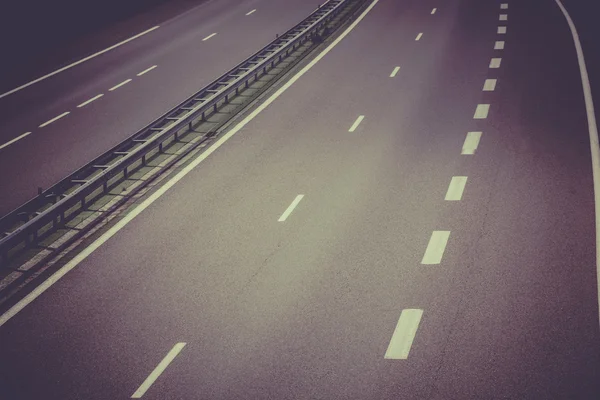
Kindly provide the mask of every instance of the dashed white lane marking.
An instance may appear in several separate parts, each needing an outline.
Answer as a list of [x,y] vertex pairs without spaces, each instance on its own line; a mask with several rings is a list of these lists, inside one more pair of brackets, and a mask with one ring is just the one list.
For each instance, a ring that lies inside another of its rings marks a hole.
[[350,126],[349,132],[354,132],[359,125],[362,121],[364,119],[364,115],[360,115],[355,121],[351,127]]
[[423,309],[404,309],[401,313],[400,317],[398,321],[384,357],[386,359],[407,359],[419,325],[423,313]]
[[416,36],[415,40],[418,41],[419,41],[423,34],[424,33],[420,33]]
[[495,79],[486,79],[484,83],[483,91],[494,91],[495,89],[496,84],[497,80]]
[[399,72],[400,68],[399,66],[396,66],[393,70],[391,74],[390,73],[390,77],[395,77],[398,72]]
[[175,345],[157,366],[146,379],[142,384],[135,392],[130,398],[141,398],[156,380],[164,371],[174,359],[181,351],[185,347],[186,343],[180,342]]
[[506,3],[502,3],[500,6],[501,9],[508,9],[508,4]]
[[507,14],[500,14],[499,16],[499,20],[502,21],[507,21]]
[[23,134],[1,145],[0,146],[0,150],[22,139],[32,133],[33,132],[27,132]]
[[421,264],[431,265],[434,264],[438,264],[441,262],[450,233],[450,231],[433,231],[427,247],[421,262]]
[[302,199],[305,196],[301,194],[297,196],[296,197],[289,206],[280,217],[277,222],[282,222],[286,220]]
[[132,79],[130,78],[116,85],[109,89],[109,91],[113,91],[128,83],[132,81]]
[[431,12],[432,15],[436,13],[437,9],[438,8],[433,8]]
[[254,110],[186,166],[174,176],[167,181],[154,192],[98,238],[76,255],[62,267],[25,296],[0,316],[0,327],[2,326],[40,296],[53,285],[76,267],[105,243],[109,240],[155,202],[199,165],[262,112],[322,59],[350,33],[367,15],[376,5],[380,0],[373,0],[369,6],[338,37],[312,60]]
[[463,155],[473,155],[478,146],[482,133],[483,132],[468,132],[464,141],[461,153]]
[[467,180],[468,176],[454,176],[451,180],[445,198],[446,201],[457,201],[461,200]]
[[100,55],[116,48],[133,40],[138,38],[159,28],[159,26],[155,26],[147,30],[130,38],[116,44],[103,50],[93,54],[78,61],[66,66],[46,75],[32,81],[0,95],[0,98],[2,98],[50,77],[73,67]]
[[213,33],[203,39],[201,40],[204,41],[205,41],[211,38],[217,34],[218,33]]
[[154,65],[141,72],[137,74],[137,76],[141,76],[154,69],[158,66],[156,65]]
[[475,111],[473,119],[483,119],[487,118],[489,110],[490,105],[488,104],[478,104]]
[[40,125],[39,124],[39,128],[42,128],[64,117],[69,114],[71,113],[67,111],[68,112],[63,113],[44,123]]
[[100,94],[96,96],[85,101],[77,106],[77,108],[81,108],[94,101],[102,97],[103,95],[104,94]]
[[496,41],[494,46],[494,50],[500,50],[504,49],[505,45],[505,42],[503,41]]
[[492,58],[490,61],[489,68],[499,68],[501,63],[501,58]]
[[585,102],[589,136],[594,187],[596,233],[596,264],[598,296],[599,307],[600,305],[600,147],[594,107],[592,93],[582,47],[579,38],[576,28],[570,16],[560,0],[554,0],[563,13],[571,31],[576,51],[584,95]]
[[507,30],[507,27],[505,26],[498,26],[497,33],[500,34],[506,34]]
[[252,14],[257,10],[255,9],[252,10],[245,14],[247,16]]

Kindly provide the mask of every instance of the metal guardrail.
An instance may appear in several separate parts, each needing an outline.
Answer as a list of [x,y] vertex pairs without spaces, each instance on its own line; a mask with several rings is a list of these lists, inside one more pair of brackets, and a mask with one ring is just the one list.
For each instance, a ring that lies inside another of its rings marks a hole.
[[117,180],[127,178],[129,173],[135,168],[146,164],[146,156],[153,152],[162,152],[163,143],[176,139],[183,130],[191,129],[195,121],[206,121],[207,114],[216,113],[218,109],[228,104],[230,97],[235,95],[265,74],[268,68],[273,68],[299,46],[318,35],[319,30],[339,14],[350,0],[329,0],[304,20],[192,96],[169,111],[141,130],[46,190],[40,191],[36,197],[0,219],[0,232],[5,232],[0,240],[0,266],[7,265],[11,259],[25,250],[37,244],[75,217],[73,209],[85,210],[88,205],[107,193]]

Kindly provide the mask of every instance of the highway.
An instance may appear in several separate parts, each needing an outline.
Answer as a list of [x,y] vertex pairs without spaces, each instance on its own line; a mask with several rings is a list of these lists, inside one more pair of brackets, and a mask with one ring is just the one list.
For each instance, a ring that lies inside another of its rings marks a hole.
[[[474,0],[379,0],[337,41],[290,82],[245,125],[216,141],[196,168],[183,170],[173,188],[139,200],[144,210],[127,224],[100,237],[103,243],[30,304],[0,326],[0,398],[5,399],[441,399],[596,399],[600,397],[600,342],[592,165],[582,85],[572,36],[561,10],[551,1]],[[142,58],[131,73],[149,64]],[[159,110],[159,103],[143,111]]]

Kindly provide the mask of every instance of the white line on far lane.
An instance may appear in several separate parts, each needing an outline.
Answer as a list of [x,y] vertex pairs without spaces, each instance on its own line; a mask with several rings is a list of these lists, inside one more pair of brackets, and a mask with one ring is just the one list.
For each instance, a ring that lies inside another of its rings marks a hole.
[[32,81],[0,95],[0,99],[43,80],[64,71],[100,55],[116,48],[131,41],[159,28],[159,26],[155,26],[147,30],[132,37],[107,48],[82,59],[66,66],[46,75]]
[[109,91],[113,91],[126,84],[133,80],[132,79],[128,79],[116,85],[109,89]]
[[498,34],[506,34],[507,30],[507,27],[505,26],[498,26],[497,31]]
[[451,180],[445,198],[446,201],[457,201],[461,200],[467,180],[468,176],[454,176]]
[[415,39],[415,41],[419,41],[423,34],[424,33],[419,33]]
[[506,3],[502,3],[500,6],[501,9],[508,9],[508,4]]
[[10,145],[27,136],[33,132],[27,132],[1,145],[0,146],[0,150]]
[[486,119],[488,115],[490,105],[488,104],[478,104],[473,118],[476,119]]
[[478,146],[482,133],[483,132],[468,132],[465,139],[462,149],[461,154],[464,155],[473,155]]
[[257,10],[255,9],[252,10],[245,14],[247,16],[252,14]]
[[423,313],[423,309],[404,309],[401,314],[385,354],[384,359],[407,359],[419,325]]
[[450,231],[433,231],[429,242],[421,262],[421,264],[431,265],[434,264],[438,264],[441,262],[450,233]]
[[360,115],[355,121],[351,127],[350,126],[349,132],[354,132],[356,128],[357,128],[364,118],[364,115]]
[[499,16],[499,20],[502,21],[507,21],[507,14],[500,14]]
[[39,128],[42,128],[62,118],[70,113],[68,111],[64,113],[59,115],[48,121],[40,125]]
[[501,58],[492,58],[490,61],[489,68],[499,68],[501,64]]
[[396,76],[396,75],[399,71],[400,70],[400,66],[396,66],[393,70],[391,74],[390,73],[390,77],[392,77],[392,78]]
[[137,74],[137,76],[141,76],[154,69],[158,66],[156,65],[154,65],[141,72]]
[[223,145],[265,109],[275,101],[288,89],[321,60],[351,32],[367,15],[375,7],[379,0],[373,0],[369,6],[328,46],[289,80],[248,115],[192,161],[133,209],[107,231],[76,255],[62,267],[30,292],[4,313],[0,315],[0,327],[16,315],[91,255],[149,207]]
[[496,86],[497,80],[495,79],[486,79],[484,83],[483,91],[494,91]]
[[218,33],[213,33],[203,39],[201,40],[204,41],[205,41],[211,38],[217,34]]
[[437,9],[438,8],[433,8],[431,12],[432,15],[436,13]]
[[496,41],[494,46],[494,50],[500,50],[504,49],[505,45],[505,42],[503,41]]
[[77,106],[77,108],[81,108],[94,101],[102,97],[103,95],[104,94],[100,94],[90,99],[85,101]]
[[181,351],[186,344],[187,343],[180,342],[175,345],[146,379],[142,384],[135,392],[130,398],[141,398],[156,380],[164,371],[174,359]]
[[301,201],[304,196],[305,195],[301,194],[297,196],[296,197],[289,206],[280,217],[277,222],[282,222],[286,220],[287,218],[296,207],[300,201]]

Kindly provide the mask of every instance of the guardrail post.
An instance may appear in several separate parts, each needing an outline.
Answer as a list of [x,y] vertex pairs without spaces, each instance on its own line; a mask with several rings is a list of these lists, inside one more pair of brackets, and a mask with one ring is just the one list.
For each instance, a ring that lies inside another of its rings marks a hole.
[[229,103],[228,102],[228,95],[226,95],[224,99],[225,104]]

